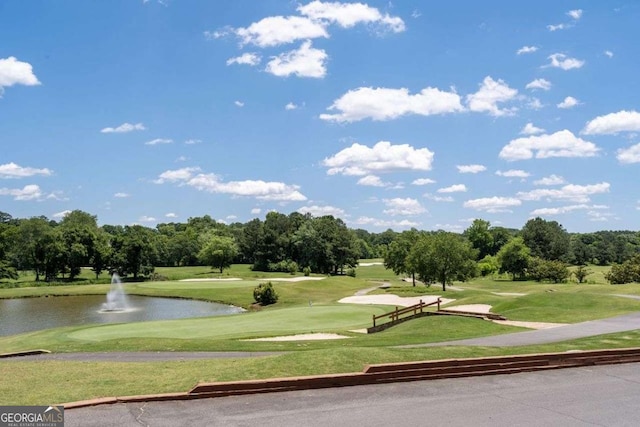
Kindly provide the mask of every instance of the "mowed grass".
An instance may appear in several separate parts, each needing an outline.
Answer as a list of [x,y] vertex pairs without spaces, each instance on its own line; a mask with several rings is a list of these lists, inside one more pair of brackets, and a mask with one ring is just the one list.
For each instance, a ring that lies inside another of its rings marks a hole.
[[[357,290],[374,287],[384,282],[391,284],[391,288],[372,292],[397,294],[401,296],[438,295],[457,300],[450,305],[471,304],[491,304],[495,312],[516,320],[570,323],[607,317],[640,310],[640,301],[614,296],[618,294],[640,295],[640,287],[636,284],[613,286],[604,281],[605,268],[589,267],[595,271],[586,284],[564,283],[513,282],[504,277],[478,278],[443,292],[439,285],[413,287],[379,265],[358,267],[356,277],[326,277],[318,281],[280,282],[275,279],[293,277],[282,273],[269,274],[253,272],[246,266],[236,266],[221,276],[207,267],[189,267],[164,271],[171,281],[132,283],[124,284],[127,292],[140,295],[190,298],[228,303],[248,308],[249,312],[233,316],[109,325],[81,325],[0,338],[0,353],[43,347],[57,352],[95,351],[286,351],[283,355],[263,358],[141,363],[25,361],[0,359],[0,401],[4,404],[38,404],[69,401],[94,397],[184,391],[199,381],[219,381],[360,371],[365,364],[462,357],[586,349],[640,346],[640,331],[635,331],[547,345],[511,348],[447,347],[408,349],[392,348],[397,345],[436,342],[521,331],[521,329],[476,319],[431,316],[410,321],[376,334],[364,335],[349,331],[370,326],[372,315],[392,310],[391,306],[368,306],[336,303],[339,299],[354,294]],[[109,285],[66,286],[0,289],[0,298],[49,295],[106,294]],[[350,338],[341,340],[286,342],[262,342],[244,341],[250,338],[306,333],[335,331]],[[255,311],[252,292],[257,283],[272,280],[280,298],[277,304]],[[212,278],[241,277],[241,281],[182,282],[181,278]]]
[[611,334],[552,344],[509,348],[491,347],[442,347],[407,349],[383,347],[339,347],[295,352],[274,356],[244,359],[219,359],[145,363],[115,362],[9,361],[0,362],[0,376],[4,379],[0,384],[0,402],[5,405],[36,405],[60,403],[99,397],[120,396],[187,391],[199,382],[226,381],[351,372],[360,372],[367,364],[405,362],[419,360],[435,360],[451,358],[475,357],[614,348],[640,347],[640,331],[631,331],[624,333]]

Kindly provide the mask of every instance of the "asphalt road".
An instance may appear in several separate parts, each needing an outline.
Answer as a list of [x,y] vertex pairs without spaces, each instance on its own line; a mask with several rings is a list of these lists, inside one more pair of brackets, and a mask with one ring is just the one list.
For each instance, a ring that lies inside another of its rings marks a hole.
[[391,427],[405,425],[428,426],[637,426],[640,422],[640,363],[596,367],[563,369],[518,374],[426,381],[254,395],[185,401],[106,405],[65,411],[65,425],[89,427],[162,426],[315,426],[372,426]]
[[622,332],[640,329],[640,311],[629,314],[603,319],[572,324],[553,328],[514,333],[477,338],[443,342],[400,346],[398,347],[405,348],[461,345],[468,346],[494,346],[499,347],[532,345],[563,341],[580,338],[618,332]]

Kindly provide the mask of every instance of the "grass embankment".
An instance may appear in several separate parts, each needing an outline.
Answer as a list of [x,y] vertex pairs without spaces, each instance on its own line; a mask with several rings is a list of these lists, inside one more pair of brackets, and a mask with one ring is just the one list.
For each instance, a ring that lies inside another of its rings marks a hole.
[[[449,317],[430,317],[413,320],[377,334],[363,335],[349,331],[370,325],[372,315],[390,311],[393,307],[338,304],[338,299],[383,282],[391,283],[391,289],[377,291],[407,296],[428,294],[457,299],[454,304],[491,304],[494,311],[515,320],[569,323],[607,317],[640,310],[640,301],[612,296],[612,294],[640,294],[638,285],[607,286],[595,273],[591,284],[517,282],[487,278],[461,284],[443,294],[439,286],[425,287],[403,282],[379,265],[359,268],[357,278],[335,277],[296,283],[276,282],[275,286],[280,296],[279,303],[259,311],[230,316],[110,325],[81,325],[0,338],[0,352],[42,348],[60,352],[81,351],[289,351],[284,355],[255,359],[231,359],[196,361],[138,363],[27,361],[0,361],[0,404],[37,404],[59,402],[101,396],[140,394],[186,390],[198,381],[216,381],[360,371],[365,364],[431,359],[585,349],[640,346],[640,333],[636,331],[548,345],[511,348],[447,347],[410,349],[389,348],[396,345],[444,341],[511,332],[521,330],[476,319]],[[234,266],[234,273],[223,277],[243,277],[243,281],[205,282],[169,281],[125,284],[127,292],[141,295],[182,297],[224,302],[247,307],[252,303],[252,290],[261,280],[246,272],[247,266]],[[0,298],[61,294],[106,293],[109,285],[87,285],[8,289],[0,290]],[[311,332],[338,332],[351,338],[340,340],[292,342],[252,342],[243,340],[250,338]],[[173,279],[184,276],[216,274],[201,268],[166,272]],[[289,275],[269,274],[271,280]]]

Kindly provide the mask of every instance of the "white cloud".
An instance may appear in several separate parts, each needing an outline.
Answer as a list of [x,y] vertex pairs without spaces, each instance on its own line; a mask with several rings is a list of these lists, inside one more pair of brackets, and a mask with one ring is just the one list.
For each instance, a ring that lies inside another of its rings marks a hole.
[[324,25],[320,22],[305,17],[297,16],[271,16],[254,23],[246,28],[238,28],[232,31],[241,38],[243,45],[250,44],[256,45],[260,47],[265,47],[274,46],[291,43],[302,39],[325,38],[329,37]]
[[253,215],[258,215],[263,211],[259,208],[252,208],[250,212]]
[[436,191],[439,193],[450,193],[461,192],[465,192],[467,191],[467,187],[463,184],[457,184],[447,187],[441,188]]
[[517,170],[511,169],[513,170],[502,171],[498,170],[495,174],[499,176],[513,178],[526,178],[530,176],[530,173],[527,172],[522,170]]
[[13,196],[15,201],[23,201],[38,200],[43,199],[44,195],[41,190],[39,186],[34,184],[26,185],[21,189],[0,188],[0,196]]
[[572,27],[570,26],[572,25],[561,23],[563,24],[559,24],[553,25],[554,24],[547,25],[548,30],[552,32],[559,30],[561,30]]
[[323,160],[322,164],[330,169],[326,172],[330,175],[339,174],[347,175],[364,176],[370,174],[404,170],[427,171],[431,169],[434,155],[435,154],[426,148],[417,149],[407,144],[392,145],[389,141],[381,141],[370,147],[356,143],[349,147],[344,149],[333,156]]
[[52,216],[53,218],[60,219],[64,218],[66,215],[72,212],[71,210],[63,210],[63,211],[55,213]]
[[185,156],[181,155],[182,156],[177,157],[175,161],[178,162],[183,162],[189,160],[189,158]]
[[[299,186],[295,185],[290,185],[280,182],[267,182],[260,180],[251,180],[223,182],[216,174],[205,174],[201,173],[194,176],[190,176],[190,172],[182,170],[178,175],[184,175],[186,178],[180,180],[181,184],[190,186],[202,191],[213,193],[229,194],[235,196],[255,197],[260,200],[285,201],[303,201],[307,199],[303,194],[299,192]],[[168,171],[160,175],[161,176],[156,182],[161,180],[168,181],[168,179],[162,176],[168,173],[179,171]]]
[[176,218],[179,216],[176,213],[170,212],[164,215],[166,216],[164,217],[169,218]]
[[527,89],[539,89],[547,91],[551,89],[552,83],[547,80],[543,78],[539,78],[532,81],[528,83],[525,87]]
[[535,98],[530,98],[529,102],[527,103],[527,107],[534,110],[538,110],[544,107],[544,106],[539,99],[534,97]]
[[512,100],[517,96],[518,91],[509,87],[503,80],[499,79],[495,81],[488,75],[483,81],[478,92],[466,96],[467,107],[472,111],[479,112],[487,112],[494,116],[502,116],[514,114],[516,108],[504,109],[500,109],[497,103],[504,103]]
[[628,148],[618,149],[616,157],[620,163],[627,164],[636,163],[640,163],[640,143],[632,146]]
[[611,58],[615,55],[614,54],[612,51],[608,50],[605,50],[607,51],[604,51],[604,53],[607,57]]
[[418,227],[422,223],[404,219],[399,221],[395,220],[385,220],[368,217],[363,216],[352,222],[355,225],[370,225],[378,227],[390,228],[399,229],[407,229],[413,227]]
[[537,136],[522,137],[511,141],[500,151],[499,157],[503,159],[511,161],[529,159],[534,158],[534,152],[537,159],[556,157],[592,157],[597,155],[600,149],[594,144],[577,137],[568,130],[562,130],[550,135],[546,134]]
[[521,200],[515,198],[494,196],[485,198],[472,199],[464,202],[463,207],[491,213],[506,212],[510,212],[509,208],[519,206],[522,204]]
[[146,130],[146,127],[142,123],[132,124],[128,123],[124,123],[116,128],[110,127],[103,128],[100,132],[103,133],[129,133],[127,132]]
[[388,186],[388,183],[383,182],[378,176],[372,175],[368,175],[358,180],[357,184],[360,185],[366,186],[383,187]]
[[524,127],[520,132],[520,134],[527,135],[533,135],[541,133],[542,133],[546,130],[539,128],[533,125],[533,123],[529,122]]
[[440,196],[427,193],[423,195],[428,199],[431,200],[438,202],[454,202],[454,198],[451,196]]
[[41,168],[41,169],[29,167],[23,167],[16,164],[12,162],[0,165],[0,178],[21,178],[34,176],[36,175],[49,176],[53,173],[50,169],[46,168]]
[[605,205],[595,205],[579,204],[577,205],[572,205],[550,208],[541,208],[533,210],[530,214],[532,216],[546,216],[559,215],[563,214],[570,213],[577,210],[598,210],[609,209],[609,207]]
[[203,141],[199,139],[188,139],[184,141],[184,144],[188,145],[192,145],[201,143]]
[[261,61],[261,57],[257,54],[248,52],[236,57],[231,58],[226,61],[226,65],[230,65],[235,64],[244,65],[257,66]]
[[139,222],[144,223],[156,222],[156,218],[150,216],[142,215],[138,220]]
[[344,28],[350,28],[360,23],[375,24],[379,25],[381,28],[395,32],[401,32],[405,30],[405,25],[402,19],[398,17],[393,17],[387,14],[383,15],[379,10],[362,3],[354,3],[324,2],[315,0],[303,6],[297,8],[301,15],[305,15],[315,21],[320,21],[328,23],[334,23]]
[[418,178],[420,179],[415,179],[412,183],[412,185],[417,185],[419,186],[431,184],[435,183],[437,181],[427,178]]
[[416,19],[423,15],[416,9],[417,10],[413,10],[411,14],[411,17],[415,19]]
[[627,111],[623,110],[616,113],[611,113],[603,116],[599,116],[588,122],[582,132],[583,133],[589,135],[610,134],[614,134],[625,131],[640,131],[640,113],[636,111]]
[[573,69],[580,68],[585,64],[585,60],[580,60],[573,58],[568,57],[564,54],[556,53],[549,56],[550,62],[546,67],[551,67],[560,68],[564,70],[569,70]]
[[574,107],[580,104],[580,103],[576,98],[569,96],[567,96],[561,103],[557,104],[557,107],[563,109],[569,109]]
[[151,140],[144,143],[146,145],[154,145],[165,144],[169,144],[173,143],[173,140],[171,139],[158,138]]
[[294,110],[298,108],[298,107],[295,103],[291,102],[289,102],[289,103],[285,105],[285,110]]
[[561,176],[557,176],[559,175],[552,174],[551,176],[545,177],[542,178],[533,182],[534,185],[542,185],[546,186],[559,185],[563,184],[567,181]]
[[367,118],[378,121],[388,120],[411,114],[426,116],[464,111],[460,97],[454,92],[445,92],[435,88],[427,87],[419,93],[411,95],[406,88],[395,89],[383,88],[360,87],[349,91],[334,102],[328,109],[341,111],[336,114],[320,114],[322,120],[341,122],[356,122]]
[[574,9],[576,10],[571,10],[567,12],[567,15],[576,21],[580,19],[583,13],[583,10],[579,9]]
[[569,200],[578,203],[586,203],[590,201],[590,196],[594,194],[606,193],[609,192],[610,184],[606,182],[589,185],[581,185],[569,184],[557,189],[537,189],[526,192],[518,192],[517,197],[522,200],[535,201],[545,199],[554,200],[552,199]]
[[427,212],[426,208],[423,207],[418,200],[410,198],[394,198],[392,199],[384,199],[383,201],[387,207],[383,212],[385,214],[394,216],[399,215],[407,216],[416,215]]
[[130,194],[122,192],[117,192],[119,193],[115,193],[114,196],[116,198],[126,198],[130,197]]
[[234,100],[234,105],[236,105],[236,106],[241,108],[242,107],[245,105],[244,102],[237,100],[235,102]]
[[518,49],[519,50],[515,53],[518,55],[527,54],[536,52],[539,48],[536,46],[523,46],[522,48]]
[[12,56],[7,58],[0,58],[0,98],[4,87],[10,87],[16,84],[30,86],[40,85],[41,84],[33,72],[31,64],[17,60],[18,59]]
[[169,170],[161,173],[157,179],[152,182],[157,184],[170,183],[185,182],[192,178],[196,174],[202,170],[198,167],[188,167],[175,170]]
[[457,165],[456,168],[457,168],[459,173],[468,173],[475,174],[481,172],[486,171],[487,168],[483,165],[477,164],[472,164],[468,165]]
[[328,216],[329,215],[339,218],[343,218],[347,215],[343,209],[331,206],[322,206],[315,205],[311,206],[305,206],[298,209],[298,213],[305,214],[309,213],[314,217]]
[[605,222],[609,220],[609,218],[615,217],[615,215],[611,213],[592,210],[593,211],[588,211],[587,214],[590,218],[588,219],[591,221],[596,221]]
[[303,43],[299,49],[289,51],[272,58],[266,65],[265,71],[279,77],[287,77],[293,74],[299,77],[322,78],[326,75],[326,61],[328,56],[324,50],[316,49],[311,46],[311,41],[308,40]]

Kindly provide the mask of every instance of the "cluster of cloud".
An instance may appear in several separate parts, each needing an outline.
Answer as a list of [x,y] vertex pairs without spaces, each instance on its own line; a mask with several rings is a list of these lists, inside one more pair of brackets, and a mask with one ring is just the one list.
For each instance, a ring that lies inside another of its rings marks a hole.
[[[36,200],[38,201],[48,199],[60,200],[62,197],[60,192],[54,192],[46,195],[37,184],[29,184],[19,188],[0,188],[0,196],[11,196],[17,201],[27,201]],[[16,179],[27,178],[37,176],[51,176],[54,172],[47,168],[42,168],[24,167],[12,162],[0,165],[0,179]]]
[[[264,49],[302,41],[301,47],[271,57],[263,70],[274,75],[284,77],[294,75],[298,77],[323,78],[326,74],[326,63],[329,57],[325,50],[312,47],[312,39],[330,38],[329,27],[333,25],[346,29],[359,25],[367,25],[378,33],[390,32],[399,33],[405,30],[405,23],[400,17],[384,14],[378,9],[363,3],[326,2],[315,0],[305,5],[299,5],[296,9],[299,14],[290,16],[272,16],[264,18],[245,27],[234,28],[228,27],[213,32],[205,31],[205,38],[215,39],[230,35],[234,35],[240,39],[241,47],[252,45]],[[254,52],[246,52],[241,55],[227,60],[227,65],[237,64],[241,65],[258,66],[262,60],[261,56]]]
[[581,9],[575,9],[565,13],[572,21],[563,23],[547,25],[547,29],[552,32],[560,30],[564,30],[575,26],[582,16],[583,12]]
[[327,174],[332,175],[339,174],[351,176],[362,176],[397,171],[431,171],[434,153],[426,148],[416,148],[407,144],[401,144],[395,145],[387,141],[380,141],[372,147],[355,143],[332,156],[324,159],[321,164],[328,168]]
[[23,167],[13,162],[8,163],[0,165],[0,178],[21,178],[34,176],[36,175],[49,176],[53,173],[50,169],[46,168],[41,168]]
[[516,195],[518,199],[526,201],[553,200],[568,200],[577,203],[586,203],[590,201],[590,196],[595,194],[606,193],[610,191],[610,184],[606,182],[596,184],[584,185],[568,184],[558,188],[535,189],[527,192],[518,192]]
[[416,199],[410,198],[394,198],[392,199],[384,199],[383,202],[386,205],[387,209],[383,210],[383,213],[392,216],[413,216],[426,213],[427,209]]
[[142,123],[133,124],[126,122],[116,127],[108,127],[101,129],[100,133],[127,133],[135,131],[142,131],[147,129]]
[[299,186],[286,184],[281,182],[268,182],[260,180],[255,180],[233,181],[225,182],[217,175],[210,173],[202,173],[201,169],[197,167],[186,167],[180,169],[172,170],[168,170],[162,173],[153,182],[157,184],[171,183],[189,186],[201,191],[212,193],[229,194],[234,196],[253,197],[259,200],[280,201],[303,201],[308,199],[299,191]]
[[443,91],[437,88],[428,87],[415,94],[411,94],[407,88],[382,88],[362,87],[349,91],[333,102],[326,110],[339,112],[320,114],[320,119],[333,122],[346,123],[356,122],[367,118],[376,121],[382,121],[394,119],[407,115],[417,115],[426,116],[448,114],[467,111],[484,112],[496,117],[514,114],[517,108],[501,108],[499,104],[503,104],[515,100],[518,94],[517,90],[509,87],[502,79],[495,80],[490,76],[486,76],[482,82],[477,92],[465,96],[466,108],[462,103],[462,98],[453,90],[449,91]]
[[11,56],[7,58],[0,58],[0,97],[3,95],[5,87],[10,87],[16,85],[34,86],[41,84],[33,72],[32,65],[26,62],[19,61],[16,57]]
[[468,173],[475,174],[486,171],[487,170],[486,166],[478,164],[472,164],[470,165],[457,165],[456,168],[457,168],[459,173]]
[[343,209],[331,206],[326,206],[313,205],[309,206],[303,206],[296,211],[302,214],[310,214],[315,217],[328,216],[333,216],[337,218],[342,218],[349,217]]
[[[596,117],[587,123],[582,131],[583,134],[590,135],[616,135],[621,132],[635,132],[640,131],[640,113],[634,110],[630,111],[623,110],[618,112]],[[617,149],[616,156],[617,160],[623,164],[640,163],[640,143],[624,148]]]
[[498,157],[510,161],[522,160],[536,158],[538,159],[556,157],[592,157],[597,155],[600,150],[595,144],[577,137],[570,130],[563,130],[551,134],[535,135],[514,139],[501,149]]

